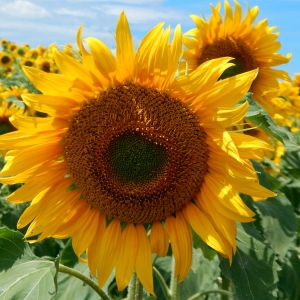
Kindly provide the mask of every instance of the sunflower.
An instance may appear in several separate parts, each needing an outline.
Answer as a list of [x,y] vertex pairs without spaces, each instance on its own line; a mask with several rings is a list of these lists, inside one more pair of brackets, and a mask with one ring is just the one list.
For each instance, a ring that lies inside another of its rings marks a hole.
[[35,65],[35,61],[33,59],[27,58],[23,58],[21,62],[20,63],[21,66],[26,66],[33,67]]
[[16,43],[9,43],[8,46],[8,50],[12,53],[16,52],[18,49],[18,47]]
[[54,61],[51,59],[47,58],[39,57],[36,61],[37,68],[45,72],[50,73],[54,73]]
[[11,132],[16,130],[16,128],[10,123],[9,118],[13,115],[24,115],[25,111],[24,112],[24,108],[21,108],[13,104],[6,102],[3,101],[1,104],[0,109],[0,133],[1,135],[5,133]]
[[8,97],[13,96],[19,99],[19,100],[23,100],[22,99],[21,95],[27,93],[28,93],[28,89],[24,88],[24,86],[20,85],[22,86],[15,86],[5,87],[1,94],[1,95],[4,100],[10,98]]
[[195,70],[200,64],[211,59],[228,56],[233,57],[234,66],[228,69],[219,77],[222,79],[258,68],[259,72],[249,89],[253,94],[253,98],[258,101],[267,111],[268,107],[263,97],[266,92],[272,90],[278,90],[278,79],[290,81],[287,71],[276,70],[271,68],[289,62],[291,55],[284,56],[276,53],[280,48],[280,42],[276,41],[279,34],[273,32],[277,27],[268,27],[268,22],[266,18],[255,25],[253,24],[258,14],[258,7],[256,6],[251,9],[248,6],[248,11],[242,21],[242,10],[239,3],[235,1],[235,9],[234,14],[229,3],[224,1],[225,16],[223,21],[220,12],[220,1],[215,7],[211,6],[212,11],[212,15],[208,22],[196,15],[190,15],[197,27],[185,33],[184,39],[184,43],[187,49],[184,52],[183,57],[187,63],[187,68],[189,72]]
[[3,38],[1,40],[1,45],[3,46],[7,46],[9,43],[9,41]]
[[170,28],[163,30],[163,23],[158,24],[143,39],[135,53],[129,26],[125,14],[121,13],[116,28],[116,58],[102,41],[91,37],[86,39],[90,52],[85,49],[81,37],[82,27],[78,31],[77,42],[82,55],[83,64],[57,49],[53,49],[54,57],[62,75],[45,73],[37,69],[24,67],[26,75],[43,95],[23,94],[23,101],[32,108],[46,113],[52,117],[40,118],[13,116],[10,120],[19,131],[0,137],[0,149],[12,149],[7,154],[7,163],[0,174],[2,183],[26,183],[6,199],[14,204],[32,201],[19,220],[18,229],[30,223],[25,238],[36,237],[30,242],[36,242],[50,236],[61,239],[71,237],[75,253],[80,257],[86,250],[86,258],[91,272],[97,279],[101,288],[114,268],[119,290],[125,289],[134,269],[144,287],[153,295],[152,263],[151,254],[166,256],[170,242],[176,263],[175,274],[181,282],[190,271],[192,254],[192,239],[191,228],[211,247],[231,261],[236,249],[236,221],[251,222],[254,214],[243,202],[236,191],[263,198],[271,197],[276,194],[259,185],[257,175],[249,159],[263,157],[263,150],[273,150],[268,144],[250,136],[233,132],[227,132],[226,128],[242,119],[247,111],[248,103],[233,107],[248,90],[258,71],[254,70],[220,81],[216,81],[222,73],[233,64],[227,62],[232,58],[221,58],[204,63],[191,74],[185,77],[174,79],[177,72],[177,66],[182,50],[182,38],[180,26],[176,27],[172,41],[169,46]]
[[0,66],[5,67],[3,68],[7,68],[9,67],[13,64],[14,60],[12,56],[11,55],[0,51]]

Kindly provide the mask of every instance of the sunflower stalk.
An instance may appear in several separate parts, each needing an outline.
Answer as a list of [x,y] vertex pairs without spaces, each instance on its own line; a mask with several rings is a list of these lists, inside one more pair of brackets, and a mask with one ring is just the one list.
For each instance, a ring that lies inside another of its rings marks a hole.
[[143,298],[143,287],[140,281],[139,280],[135,270],[134,269],[130,282],[128,286],[128,295],[127,300],[142,300]]
[[82,281],[91,287],[103,300],[111,300],[111,299],[104,291],[100,289],[96,283],[90,278],[77,271],[76,270],[65,266],[61,264],[59,264],[58,271],[62,273],[66,273],[67,274],[75,277]]
[[171,292],[171,295],[170,300],[179,300],[178,280],[178,277],[175,277],[175,267],[176,265],[174,256],[172,256],[172,265],[171,282],[170,288]]
[[153,273],[156,278],[159,282],[165,296],[167,300],[168,300],[172,299],[169,297],[171,297],[171,293],[164,279],[158,270],[154,267],[153,268]]

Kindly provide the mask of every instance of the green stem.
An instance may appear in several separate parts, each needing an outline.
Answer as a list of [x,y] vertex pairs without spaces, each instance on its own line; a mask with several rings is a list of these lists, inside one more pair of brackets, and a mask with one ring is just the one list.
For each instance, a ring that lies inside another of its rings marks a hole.
[[140,281],[139,280],[135,270],[134,270],[129,284],[128,287],[128,293],[127,300],[142,300],[143,298],[143,287]]
[[[221,275],[222,281],[222,290],[228,291],[230,286],[230,282],[223,274]],[[221,300],[227,300],[228,298],[228,296],[223,294],[221,296]]]
[[136,276],[136,291],[135,300],[142,300],[143,298],[143,287],[139,279],[138,280],[138,276]]
[[111,300],[105,292],[98,287],[97,283],[96,283],[90,278],[77,271],[76,270],[65,266],[61,264],[59,264],[58,269],[59,272],[65,273],[69,275],[73,276],[79,279],[91,287],[102,299],[107,300]]
[[167,300],[169,300],[171,296],[170,290],[169,290],[167,285],[164,279],[158,270],[154,267],[153,268],[153,273],[156,278],[159,282],[163,291],[164,294]]
[[233,294],[227,291],[219,289],[211,289],[213,290],[209,290],[202,292],[200,292],[194,295],[187,299],[190,300],[195,300],[204,295],[215,293],[221,294],[222,296],[225,295],[228,297],[229,297],[233,298]]
[[172,258],[172,265],[171,282],[170,288],[171,292],[171,296],[170,299],[173,300],[179,300],[178,282],[178,278],[176,276],[176,278],[174,277],[175,271],[175,260],[173,255]]
[[128,286],[128,293],[127,300],[135,300],[136,288],[136,279],[137,275],[135,271],[136,270],[134,270]]

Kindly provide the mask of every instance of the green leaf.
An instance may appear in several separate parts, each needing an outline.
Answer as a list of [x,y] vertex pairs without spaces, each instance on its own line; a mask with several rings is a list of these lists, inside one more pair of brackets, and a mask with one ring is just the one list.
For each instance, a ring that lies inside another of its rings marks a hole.
[[258,176],[259,180],[259,184],[267,188],[267,189],[271,189],[271,186],[269,182],[265,171],[261,165],[257,162],[255,161],[251,161],[256,172]]
[[56,291],[54,277],[56,273],[56,269],[54,263],[40,259],[32,253],[27,243],[24,242],[23,235],[19,232],[10,230],[6,228],[0,228],[0,300],[13,299],[26,299],[35,300],[46,299],[44,300],[54,299]]
[[287,147],[292,147],[295,149],[299,149],[300,147],[295,140],[296,139],[291,132],[289,132],[286,128],[277,126],[273,120],[270,116],[257,102],[252,99],[252,93],[247,93],[245,97],[238,104],[242,104],[248,100],[249,106],[248,110],[245,116],[246,119],[255,124],[261,129],[265,131],[275,138],[281,142]]
[[[57,288],[57,294],[55,300],[77,299],[84,300],[99,300],[99,296],[91,287],[87,285],[77,278],[64,273],[58,273],[57,283],[58,287]],[[78,263],[74,268],[75,269],[86,276],[90,277],[91,276],[87,265],[82,263]]]
[[60,263],[66,266],[70,267],[74,267],[78,262],[78,258],[73,249],[72,244],[72,239],[70,238],[63,249],[61,254]]
[[[205,258],[201,250],[198,249],[193,251],[193,259],[192,266],[191,270],[187,276],[184,281],[179,284],[179,299],[187,299],[197,293],[207,291],[205,290],[219,289],[218,282],[218,277],[220,276],[219,261],[218,257],[216,255],[213,260],[209,260]],[[210,294],[209,299],[213,300],[215,299],[219,299],[219,296],[216,294]]]
[[282,258],[285,256],[289,248],[293,247],[298,224],[297,223],[297,219],[292,206],[289,200],[282,194],[279,192],[277,196],[263,201],[254,202],[254,205],[258,214],[260,215],[261,219],[261,224],[265,238],[269,241],[273,248],[275,252],[279,254]]
[[238,224],[237,247],[237,251],[233,258],[232,264],[230,267],[228,259],[224,259],[220,257],[221,261],[220,265],[222,272],[231,282],[235,295],[235,299],[246,300],[263,300],[275,299],[277,292],[277,287],[276,283],[278,280],[277,272],[280,268],[275,261],[275,254],[270,247],[264,244],[257,239],[259,233],[250,222],[245,224]]
[[279,281],[278,285],[279,289],[283,292],[285,297],[280,297],[283,299],[300,299],[300,284],[299,286],[300,278],[300,260],[297,254],[298,253],[292,253],[291,257],[289,259],[285,259],[283,264],[282,265],[282,270],[279,274]]
[[[170,283],[171,275],[172,261],[172,257],[170,256],[166,256],[164,257],[157,257],[155,261],[154,265],[157,269],[163,278],[167,285],[171,284]],[[157,297],[161,300],[166,300],[166,298],[164,294],[160,284],[156,277],[154,275],[154,290]]]

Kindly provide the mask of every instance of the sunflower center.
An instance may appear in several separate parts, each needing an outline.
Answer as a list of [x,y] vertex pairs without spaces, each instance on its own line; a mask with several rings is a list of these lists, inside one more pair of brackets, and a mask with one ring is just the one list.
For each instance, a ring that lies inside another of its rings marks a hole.
[[199,120],[187,106],[181,103],[179,99],[173,98],[155,89],[142,87],[136,84],[124,84],[124,85],[109,89],[96,98],[84,103],[74,118],[64,138],[64,156],[69,173],[73,178],[74,183],[88,203],[94,208],[112,218],[116,218],[123,222],[144,223],[161,220],[180,209],[189,202],[199,193],[203,178],[207,170],[207,163],[208,153],[205,141],[205,134],[199,124]]
[[141,185],[153,181],[163,170],[167,160],[167,153],[164,146],[153,141],[142,135],[138,132],[126,132],[112,141],[108,148],[108,164],[110,167],[112,172],[121,183],[126,184]]
[[243,73],[257,68],[256,61],[252,54],[251,50],[242,40],[231,37],[227,37],[215,41],[211,44],[206,45],[202,51],[200,56],[198,60],[199,65],[209,60],[222,57],[229,56],[234,58],[231,62],[235,64],[224,71],[220,78],[223,79]]
[[10,58],[8,56],[4,56],[1,58],[1,62],[4,64],[8,63],[9,61],[10,63]]

